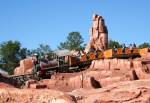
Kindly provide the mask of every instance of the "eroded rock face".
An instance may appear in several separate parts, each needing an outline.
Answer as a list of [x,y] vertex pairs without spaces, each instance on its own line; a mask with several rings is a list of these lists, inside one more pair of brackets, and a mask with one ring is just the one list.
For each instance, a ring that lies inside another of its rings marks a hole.
[[14,74],[15,75],[19,75],[30,74],[31,73],[34,66],[33,60],[30,58],[29,59],[25,59],[20,61],[20,66],[16,68],[15,67]]
[[27,89],[23,89],[21,90],[13,88],[9,89],[11,88],[6,88],[8,89],[0,89],[0,103],[75,103],[72,97],[65,93],[58,91],[45,89],[43,90],[29,89],[31,90]]
[[[51,79],[45,79],[40,81],[30,80],[25,83],[24,89],[17,89],[8,85],[4,83],[0,82],[0,103],[7,103],[5,102],[12,103],[150,103],[150,53],[147,53],[140,58],[134,59],[106,59],[96,60],[92,61],[90,68],[84,71],[77,73],[62,73],[53,75]],[[102,16],[94,15],[93,18],[93,24],[90,30],[90,40],[87,46],[85,51],[87,52],[92,49],[99,50],[103,50],[107,49],[108,41],[108,33],[107,28],[105,25],[104,20]],[[14,72],[15,75],[19,75],[31,73],[34,66],[33,59],[26,59],[21,61],[20,62],[20,67],[17,67]],[[3,79],[0,77],[1,81]]]
[[150,103],[150,79],[143,79],[145,80],[130,81],[126,81],[113,84],[103,88],[95,89],[86,89],[82,88],[69,92],[64,92],[48,89],[24,89],[6,88],[5,89],[3,88],[0,89],[0,103],[7,103],[5,102],[12,103]]
[[98,89],[87,90],[85,89],[79,89],[69,93],[71,95],[75,96],[77,103],[150,103],[150,80],[140,80],[136,81],[129,81],[117,83],[104,88]]
[[143,64],[142,61],[136,61],[132,62],[134,63],[134,68],[137,75],[139,79],[150,79],[150,63],[146,64]]
[[104,20],[102,16],[94,15],[93,16],[93,24],[91,28],[90,29],[90,39],[89,43],[88,43],[85,51],[87,52],[91,50],[91,49],[100,50],[106,50],[108,45],[108,35],[107,26],[106,28]]
[[142,61],[137,60],[123,59],[106,59],[102,60],[97,60],[93,61],[89,69],[85,71],[83,71],[79,73],[62,73],[53,75],[51,80],[45,80],[39,81],[43,84],[47,85],[48,88],[53,89],[64,91],[70,91],[81,88],[90,89],[94,89],[108,86],[115,83],[123,81],[132,81],[140,79],[149,79],[150,77],[150,71],[149,73],[150,68],[146,65],[150,65],[150,64],[143,64]]
[[[77,73],[64,73],[56,74],[52,76],[52,79],[47,79],[40,81],[35,81],[31,80],[27,82],[26,86],[28,89],[19,90],[17,89],[0,89],[0,102],[22,103],[26,102],[39,103],[45,102],[46,103],[52,102],[50,103],[149,103],[150,101],[150,81],[149,64],[150,66],[149,58],[147,58],[145,63],[145,59],[133,59],[135,60],[127,59],[109,59],[99,60],[93,61],[89,69],[86,69],[88,70]],[[17,96],[23,98],[17,98]],[[58,91],[62,91],[63,92],[58,92]]]
[[0,88],[12,88],[14,87],[10,85],[2,82],[0,82]]

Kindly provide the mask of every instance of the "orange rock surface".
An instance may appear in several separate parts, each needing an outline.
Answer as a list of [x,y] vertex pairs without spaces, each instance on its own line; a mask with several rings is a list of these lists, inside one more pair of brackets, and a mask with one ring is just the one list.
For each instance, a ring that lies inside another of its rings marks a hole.
[[90,39],[89,43],[88,43],[86,48],[85,51],[87,52],[91,50],[91,49],[100,50],[106,50],[108,45],[108,35],[107,26],[106,28],[105,23],[103,17],[98,15],[93,15],[93,24],[91,28],[90,29]]
[[135,59],[106,59],[96,60],[92,62],[91,66],[87,70],[77,73],[62,73],[56,74],[52,76],[52,79],[46,79],[39,81],[37,81],[31,80],[26,83],[26,89],[19,89],[11,88],[1,87],[0,92],[0,103],[6,103],[4,102],[13,103],[44,103],[42,102],[49,103],[150,103],[150,72],[149,74],[150,67],[149,56],[146,56],[141,58]]
[[10,88],[5,89],[7,88],[3,89],[0,89],[0,103],[75,103],[71,97],[71,96],[68,95],[68,94],[58,91],[45,89],[41,90],[32,89],[28,90],[30,89],[21,89],[23,90],[12,88],[14,89]]
[[[25,83],[24,89],[17,89],[5,83],[0,82],[0,103],[150,103],[150,53],[147,53],[140,58],[132,59],[102,59],[93,61],[88,69],[84,71],[76,73],[60,73],[52,75],[52,79],[44,79],[40,81],[30,80]],[[93,17],[93,24],[90,30],[90,41],[87,46],[85,51],[87,52],[92,49],[99,50],[103,50],[107,49],[108,39],[108,33],[107,28],[105,25],[104,20],[101,16],[95,15]],[[20,61],[20,67],[17,67],[14,72],[15,75],[19,75],[31,73],[34,66],[32,59],[27,59]],[[2,77],[0,77],[0,80],[2,80]]]
[[5,89],[3,88],[0,89],[0,103],[43,103],[150,103],[150,81],[149,79],[145,79],[143,80],[129,81],[116,83],[103,88],[95,89],[82,89],[84,88],[73,90],[75,91],[68,92],[64,92],[48,89],[24,89],[6,88]]
[[34,66],[33,60],[29,58],[30,59],[25,59],[20,61],[20,66],[15,68],[14,73],[14,75],[18,75],[29,74],[31,73]]

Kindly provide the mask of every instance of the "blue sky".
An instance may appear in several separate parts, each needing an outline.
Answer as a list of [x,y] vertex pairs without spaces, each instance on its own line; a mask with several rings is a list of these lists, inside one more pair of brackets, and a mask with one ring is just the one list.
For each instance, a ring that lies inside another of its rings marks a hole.
[[30,49],[38,47],[38,44],[46,44],[50,45],[52,49],[56,49],[60,42],[64,42],[69,32],[76,31],[80,32],[84,39],[85,43],[87,43],[89,39],[89,29],[92,23],[92,15],[95,13],[101,15],[105,18],[105,22],[108,28],[109,34],[109,38],[119,41],[119,42],[128,44],[133,42],[139,44],[145,42],[150,42],[150,5],[150,0],[0,0],[0,43],[4,41],[11,40],[17,40],[21,42],[23,47],[26,47]]

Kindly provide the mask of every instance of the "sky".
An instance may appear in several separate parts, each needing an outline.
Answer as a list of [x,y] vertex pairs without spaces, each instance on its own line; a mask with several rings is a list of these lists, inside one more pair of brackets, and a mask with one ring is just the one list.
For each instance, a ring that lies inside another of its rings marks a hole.
[[0,0],[0,43],[10,40],[16,41],[14,40],[20,41],[23,47],[27,47],[28,49],[32,49],[37,48],[39,44],[49,44],[52,49],[56,49],[60,42],[64,42],[69,32],[76,31],[80,32],[86,44],[89,40],[89,30],[92,24],[92,15],[97,14],[103,16],[103,17],[108,28],[109,35],[109,39],[115,40],[121,42],[119,43],[124,43],[128,44],[133,43],[140,44],[144,42],[150,42],[150,4],[150,0]]

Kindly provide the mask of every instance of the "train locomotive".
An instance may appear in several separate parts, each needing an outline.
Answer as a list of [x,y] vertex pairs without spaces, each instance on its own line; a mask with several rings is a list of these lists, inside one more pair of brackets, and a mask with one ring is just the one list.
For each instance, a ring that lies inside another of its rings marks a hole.
[[[51,54],[52,58],[53,56],[53,61],[55,58],[55,63],[54,61],[49,64],[47,65],[49,66],[44,66],[47,68],[43,68],[39,70],[41,72],[42,70],[42,73],[47,73],[48,71],[51,72],[75,72],[83,70],[86,66],[90,65],[93,60],[104,59],[109,59],[118,58],[122,59],[135,58],[140,57],[148,52],[149,52],[149,48],[145,48],[141,49],[137,48],[133,48],[132,50],[128,48],[125,48],[124,50],[121,48],[116,48],[118,49],[113,50],[115,49],[110,49],[103,51],[90,51],[89,53],[85,53],[83,50],[81,54],[80,52],[80,55],[70,55],[58,56],[54,53]],[[43,75],[45,74],[40,74]],[[42,65],[41,66],[42,68]]]

